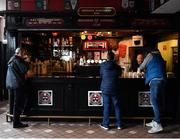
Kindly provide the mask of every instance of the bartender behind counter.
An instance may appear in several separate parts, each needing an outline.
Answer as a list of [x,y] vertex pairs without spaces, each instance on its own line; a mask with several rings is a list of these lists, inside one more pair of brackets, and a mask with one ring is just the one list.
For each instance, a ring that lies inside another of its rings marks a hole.
[[138,55],[137,53],[136,60],[132,62],[130,71],[137,72],[137,69],[143,61],[144,58],[143,54],[139,53]]

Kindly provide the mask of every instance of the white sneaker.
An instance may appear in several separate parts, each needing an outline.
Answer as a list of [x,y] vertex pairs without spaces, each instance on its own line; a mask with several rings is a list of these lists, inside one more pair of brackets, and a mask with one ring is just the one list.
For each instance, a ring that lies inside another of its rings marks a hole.
[[156,123],[153,119],[151,122],[144,124],[148,127],[153,127],[154,123]]
[[119,126],[118,125],[117,129],[120,130],[123,128]]
[[148,133],[152,133],[150,134],[161,132],[159,131],[163,131],[163,129],[162,125],[156,122],[154,122],[152,127],[149,131],[148,129]]
[[108,130],[110,128],[103,126],[105,125],[100,124],[99,126],[103,129]]

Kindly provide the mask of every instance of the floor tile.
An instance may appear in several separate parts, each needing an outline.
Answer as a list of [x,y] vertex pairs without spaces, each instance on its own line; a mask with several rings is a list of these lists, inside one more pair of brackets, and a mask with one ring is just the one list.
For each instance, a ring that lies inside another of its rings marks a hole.
[[147,128],[143,127],[142,122],[137,120],[136,122],[128,121],[129,120],[124,121],[125,127],[121,130],[117,130],[114,126],[114,124],[111,124],[112,128],[111,129],[107,131],[103,130],[98,126],[101,122],[93,122],[90,126],[87,120],[87,122],[86,122],[79,120],[79,122],[71,120],[73,122],[61,121],[52,121],[49,126],[47,122],[48,121],[22,121],[25,123],[29,124],[29,127],[25,128],[18,129],[14,129],[12,126],[12,122],[6,122],[5,114],[8,110],[8,106],[7,103],[3,103],[2,106],[0,101],[0,112],[1,110],[0,117],[0,138],[32,138],[30,139],[37,138],[180,138],[180,124],[175,123],[171,121],[165,121],[164,131],[162,133],[156,134],[148,134],[147,132]]

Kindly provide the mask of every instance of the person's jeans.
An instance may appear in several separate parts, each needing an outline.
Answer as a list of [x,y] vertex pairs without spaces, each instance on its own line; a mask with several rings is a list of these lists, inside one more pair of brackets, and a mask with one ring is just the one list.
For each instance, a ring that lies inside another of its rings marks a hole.
[[164,87],[164,81],[162,80],[152,80],[150,84],[150,95],[151,103],[153,108],[154,114],[154,119],[152,119],[158,123],[160,123],[160,111],[158,98],[159,94],[163,91]]
[[108,127],[110,122],[109,118],[110,112],[110,106],[111,100],[112,98],[112,102],[114,107],[116,120],[116,126],[119,127],[117,126],[121,127],[121,113],[120,108],[119,97],[116,95],[109,95],[103,94],[103,103],[104,107],[103,116],[103,126]]

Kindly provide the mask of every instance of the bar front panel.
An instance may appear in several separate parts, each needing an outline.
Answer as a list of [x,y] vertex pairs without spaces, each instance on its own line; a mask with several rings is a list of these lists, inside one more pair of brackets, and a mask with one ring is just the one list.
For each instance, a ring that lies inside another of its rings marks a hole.
[[[44,77],[39,78],[33,78],[28,81],[32,86],[30,93],[32,98],[31,101],[31,109],[30,114],[35,115],[57,115],[62,116],[66,115],[77,116],[81,115],[82,116],[102,116],[102,105],[99,100],[101,95],[99,87],[101,78],[96,78],[78,77],[80,78],[72,77],[65,78],[63,77],[50,78]],[[144,85],[144,79],[129,79],[119,78],[119,89],[120,89],[119,93],[122,113],[123,117],[133,117],[131,116],[137,117],[146,116],[148,117],[153,116],[152,109],[150,105],[149,98],[149,91],[148,87]],[[176,79],[170,79],[167,84],[165,93],[160,95],[162,95],[160,102],[162,114],[163,117],[170,117],[174,118],[176,116],[177,100],[176,95],[177,97],[177,90],[176,92],[177,86]],[[90,93],[94,93],[93,99],[91,105],[89,101],[91,96],[89,95],[88,90]],[[47,96],[52,99],[48,102],[47,100]],[[40,96],[44,92],[45,97]],[[113,106],[111,112],[113,115]],[[47,92],[50,95],[45,95]],[[41,101],[40,99],[45,99]]]

